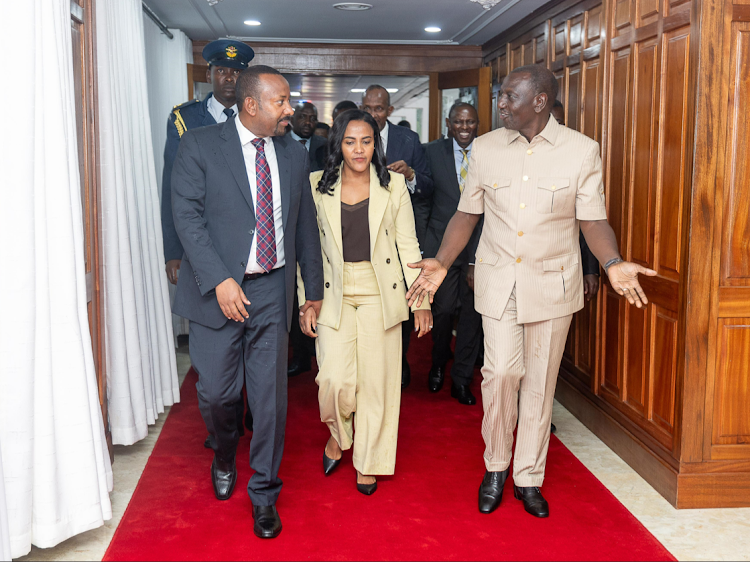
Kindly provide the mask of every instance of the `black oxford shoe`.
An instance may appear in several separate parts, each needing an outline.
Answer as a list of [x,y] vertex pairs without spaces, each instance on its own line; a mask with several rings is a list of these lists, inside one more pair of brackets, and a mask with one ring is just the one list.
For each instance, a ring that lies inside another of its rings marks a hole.
[[267,539],[275,538],[282,532],[282,525],[277,511],[275,506],[253,506],[253,512],[254,526],[253,528],[254,534],[260,538]]
[[469,405],[476,405],[476,398],[472,393],[468,385],[462,385],[453,383],[451,390],[451,397],[457,399],[460,404]]
[[445,375],[445,366],[437,366],[433,365],[430,371],[428,378],[428,387],[430,391],[434,393],[439,392],[442,388],[444,383]]
[[505,483],[509,474],[509,468],[500,472],[487,471],[479,488],[478,504],[480,512],[487,514],[491,513],[498,508],[501,502]]
[[306,361],[295,358],[294,357],[288,366],[288,377],[294,377],[309,371],[311,370],[311,362],[309,358]]
[[402,391],[408,387],[410,383],[411,377],[410,367],[407,361],[405,355],[402,360],[402,380],[401,387]]
[[236,465],[234,460],[230,463],[221,462],[215,457],[211,467],[211,473],[213,486],[216,498],[221,501],[228,500],[231,496],[235,486],[237,478],[237,474]]
[[549,516],[549,507],[547,502],[542,495],[538,487],[520,487],[514,486],[514,494],[515,498],[523,502],[525,510],[532,515],[539,518],[545,518]]

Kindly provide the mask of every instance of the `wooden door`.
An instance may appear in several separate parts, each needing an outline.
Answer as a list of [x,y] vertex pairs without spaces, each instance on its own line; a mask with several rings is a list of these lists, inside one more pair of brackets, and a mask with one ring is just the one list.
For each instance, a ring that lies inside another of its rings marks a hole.
[[434,73],[430,74],[429,110],[430,114],[429,131],[429,137],[431,141],[442,137],[446,113],[453,101],[461,100],[468,101],[477,108],[479,119],[478,135],[484,134],[492,129],[493,119],[491,100],[492,67],[486,66],[481,68]]
[[99,396],[108,447],[112,456],[112,444],[108,418],[105,364],[104,360],[99,241],[99,197],[97,107],[94,14],[93,0],[72,0],[71,5],[71,24],[77,134],[81,197],[84,231],[84,250],[88,314],[94,360],[99,390]]

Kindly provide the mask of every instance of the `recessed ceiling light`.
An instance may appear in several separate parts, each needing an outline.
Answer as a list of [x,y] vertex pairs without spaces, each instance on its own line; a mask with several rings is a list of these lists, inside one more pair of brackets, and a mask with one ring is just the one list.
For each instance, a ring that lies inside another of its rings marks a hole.
[[260,26],[261,24],[261,22],[256,20],[245,20],[244,23],[245,25],[252,26]]
[[354,88],[350,90],[353,93],[362,93],[366,92],[366,89],[362,88]]
[[433,33],[437,33],[441,31],[441,27],[431,26],[430,27],[426,27],[425,30],[427,32]]
[[289,94],[293,97],[297,97],[301,96],[301,93],[297,91],[293,91]]
[[349,11],[363,11],[371,9],[373,7],[372,4],[363,3],[355,2],[346,2],[342,3],[338,3],[333,5],[333,7],[340,10]]
[[399,91],[399,89],[397,88],[386,88],[386,91],[389,93],[395,93]]

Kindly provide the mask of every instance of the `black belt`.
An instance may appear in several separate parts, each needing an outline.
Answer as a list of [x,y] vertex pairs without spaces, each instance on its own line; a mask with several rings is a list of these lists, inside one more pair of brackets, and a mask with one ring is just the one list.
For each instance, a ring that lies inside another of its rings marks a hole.
[[243,282],[246,281],[252,281],[256,280],[261,277],[269,274],[271,272],[267,272],[263,273],[254,273],[250,274],[246,273],[243,278]]

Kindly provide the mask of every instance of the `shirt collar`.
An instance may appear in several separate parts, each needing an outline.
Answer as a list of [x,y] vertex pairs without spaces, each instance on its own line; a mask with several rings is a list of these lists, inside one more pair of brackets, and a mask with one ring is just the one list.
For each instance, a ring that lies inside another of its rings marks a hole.
[[298,135],[293,131],[290,132],[292,138],[297,142],[304,141],[305,143],[306,144],[310,142],[310,138],[306,139],[303,138]]
[[455,139],[452,139],[453,147],[453,151],[457,153],[459,153],[464,150],[468,153],[470,153],[472,149],[473,145],[473,140],[470,144],[465,150],[460,147]]
[[[551,114],[546,126],[537,136],[542,138],[554,146],[560,131],[561,125],[557,123],[557,122]],[[521,135],[520,131],[514,130],[508,134],[508,144],[510,144],[517,140]]]
[[382,138],[387,139],[388,137],[389,127],[389,123],[387,120],[385,126],[380,132],[381,139]]
[[[223,113],[226,108],[214,97],[216,96],[211,95],[208,101],[208,103],[217,115]],[[236,104],[230,107],[234,113],[235,117],[238,113],[238,109]]]
[[[258,138],[257,136],[244,126],[238,117],[235,122],[238,132],[241,144],[243,146]],[[272,141],[271,137],[264,137],[265,143],[267,146]]]

